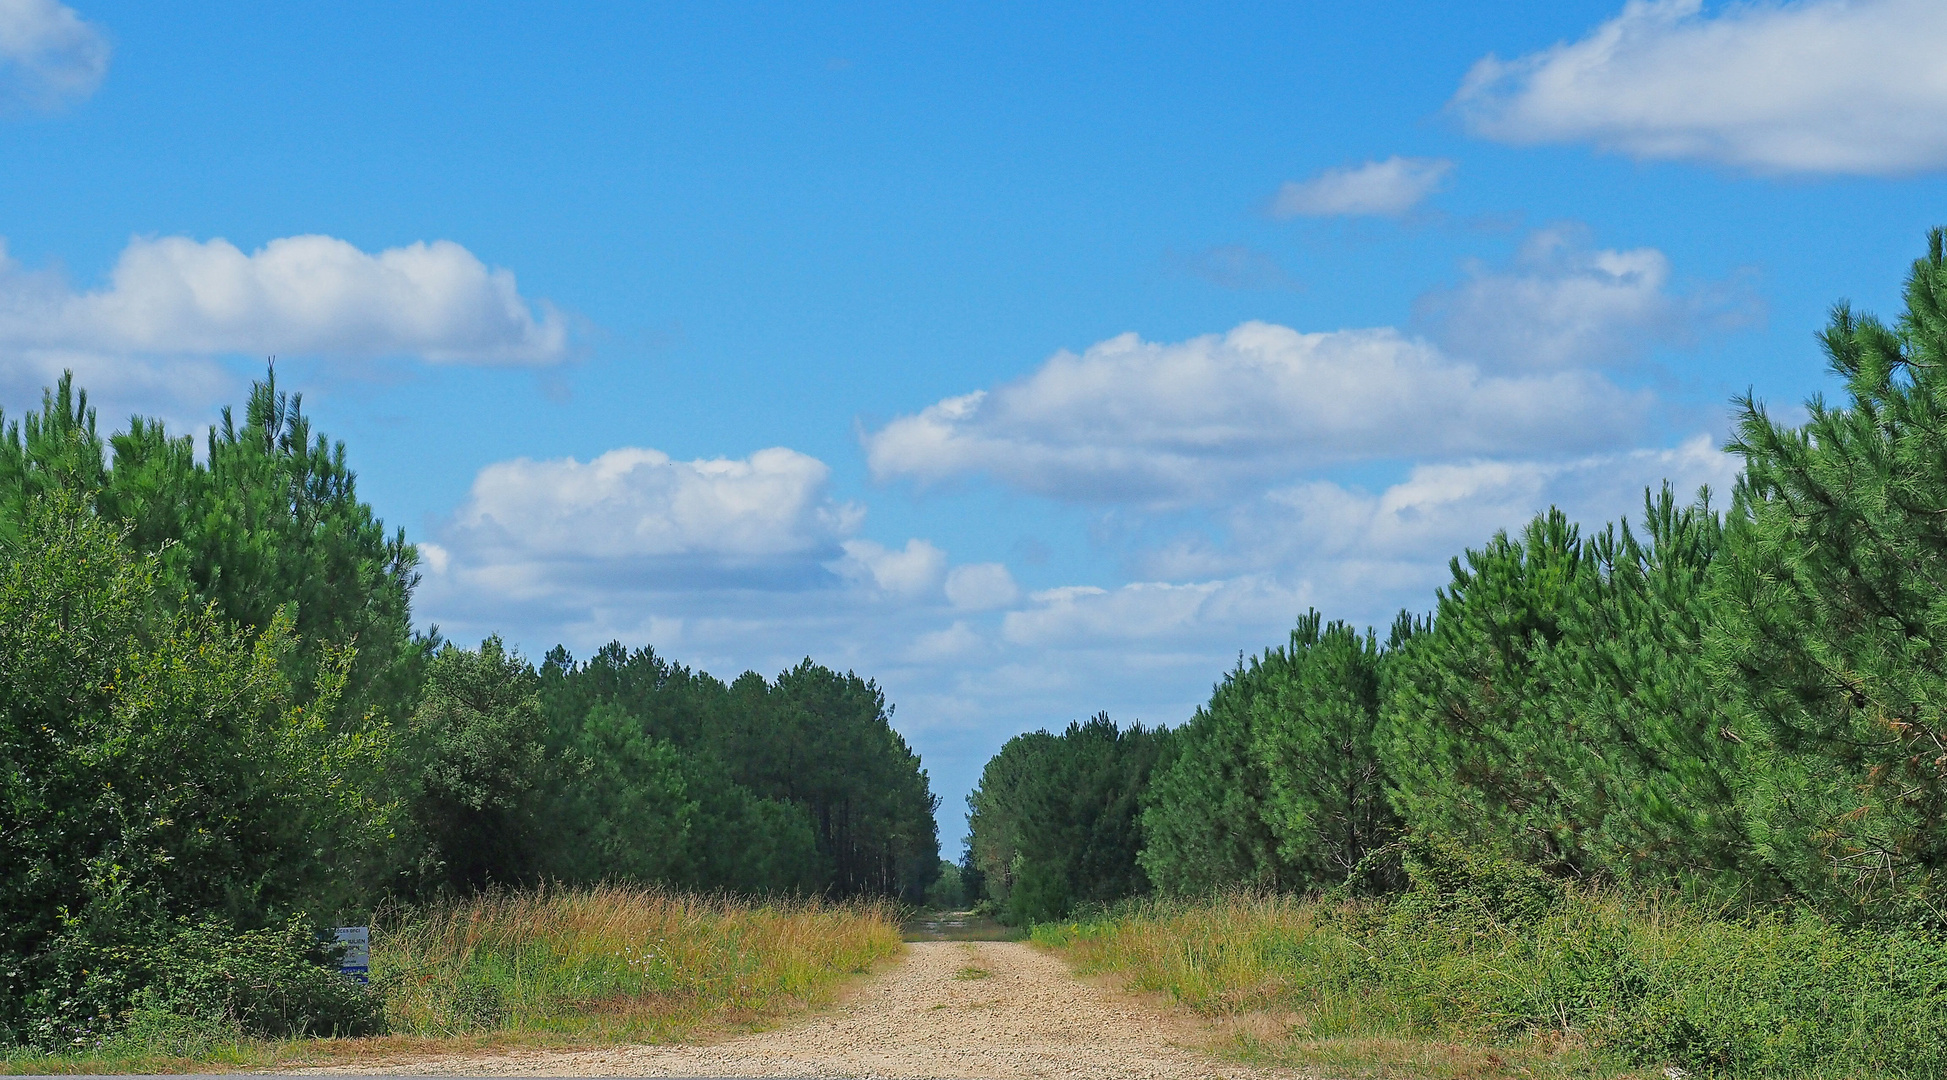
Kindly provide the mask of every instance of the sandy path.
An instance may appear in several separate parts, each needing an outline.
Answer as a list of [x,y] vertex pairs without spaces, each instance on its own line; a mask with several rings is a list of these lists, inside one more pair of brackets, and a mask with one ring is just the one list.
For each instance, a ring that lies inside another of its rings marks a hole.
[[1196,1025],[1163,1015],[1133,999],[1075,980],[1059,960],[1017,942],[920,942],[907,945],[907,957],[834,1008],[775,1030],[741,1036],[708,1046],[619,1046],[585,1051],[515,1052],[500,1056],[428,1059],[370,1067],[372,1072],[588,1076],[984,1078],[1071,1077],[1177,1080],[1184,1078],[1255,1078],[1289,1075],[1225,1062],[1185,1047],[1203,1038]]

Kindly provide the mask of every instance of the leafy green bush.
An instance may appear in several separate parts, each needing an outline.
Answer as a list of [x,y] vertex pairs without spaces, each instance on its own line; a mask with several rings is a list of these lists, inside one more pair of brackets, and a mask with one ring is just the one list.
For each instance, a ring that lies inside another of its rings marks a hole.
[[221,921],[155,923],[99,918],[69,921],[49,951],[55,975],[49,986],[63,986],[65,993],[43,993],[41,1014],[21,1040],[49,1049],[98,1046],[113,1038],[201,1044],[226,1038],[375,1034],[383,1029],[383,999],[374,989],[344,976],[336,968],[337,945],[326,943],[301,917],[264,929],[240,931]]

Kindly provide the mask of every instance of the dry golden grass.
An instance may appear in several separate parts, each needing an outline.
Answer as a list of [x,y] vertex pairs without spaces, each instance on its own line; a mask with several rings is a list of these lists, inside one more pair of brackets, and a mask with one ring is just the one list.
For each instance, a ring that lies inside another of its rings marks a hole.
[[884,903],[837,904],[797,900],[758,903],[687,895],[647,887],[608,885],[585,890],[548,889],[490,893],[374,928],[373,977],[386,990],[388,1026],[398,1034],[444,1036],[497,1031],[550,1032],[583,1039],[649,1041],[680,1037],[705,1024],[750,1022],[823,1000],[846,975],[860,974],[901,949],[896,911]]
[[762,1027],[833,997],[843,982],[902,950],[897,913],[889,902],[755,901],[690,895],[649,887],[609,885],[588,889],[503,890],[427,910],[382,912],[373,925],[372,975],[385,997],[390,1035],[367,1039],[221,1040],[187,1049],[118,1043],[88,1056],[0,1054],[0,1072],[69,1073],[237,1071],[323,1065],[375,1064],[419,1057],[488,1052],[499,1048],[677,1041],[721,1031]]
[[1106,920],[1036,926],[1034,941],[1059,953],[1081,973],[1111,977],[1131,991],[1160,994],[1215,1024],[1221,1051],[1242,1060],[1297,1068],[1309,1075],[1362,1080],[1497,1080],[1518,1077],[1624,1080],[1652,1073],[1632,1071],[1592,1054],[1577,1040],[1554,1035],[1483,1041],[1456,1038],[1405,1017],[1399,1003],[1343,977],[1346,971],[1373,961],[1337,924],[1357,905],[1323,904],[1287,895],[1240,892],[1202,902],[1147,905]]

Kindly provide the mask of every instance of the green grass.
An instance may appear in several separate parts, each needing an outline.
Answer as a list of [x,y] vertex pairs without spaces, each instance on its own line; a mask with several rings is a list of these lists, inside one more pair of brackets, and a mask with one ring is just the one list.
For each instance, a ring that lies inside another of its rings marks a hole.
[[1416,896],[1389,904],[1307,902],[1286,897],[1238,896],[1196,904],[1147,904],[1091,921],[1036,926],[1034,940],[1061,953],[1083,971],[1120,974],[1132,989],[1162,993],[1227,1027],[1236,1055],[1339,1075],[1401,1077],[1544,1076],[1579,1077],[1660,1076],[1672,1066],[1695,1076],[1806,1078],[1947,1076],[1947,942],[1932,933],[1849,930],[1800,913],[1727,920],[1675,904],[1630,903],[1607,895],[1569,891],[1550,911],[1512,923],[1461,905],[1428,904]]
[[592,889],[497,892],[426,911],[380,915],[373,928],[372,977],[385,995],[388,1035],[365,1039],[251,1040],[222,1024],[189,1021],[140,1027],[89,1051],[64,1056],[0,1050],[0,1072],[36,1073],[221,1071],[392,1060],[417,1054],[491,1051],[494,1047],[676,1041],[712,1030],[762,1026],[830,999],[842,982],[901,951],[897,913],[888,903],[752,902],[691,896],[647,888],[605,886]]

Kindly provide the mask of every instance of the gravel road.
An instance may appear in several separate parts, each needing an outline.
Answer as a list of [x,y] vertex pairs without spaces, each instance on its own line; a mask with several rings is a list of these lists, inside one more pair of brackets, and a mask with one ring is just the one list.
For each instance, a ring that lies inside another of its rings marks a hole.
[[700,1046],[620,1046],[584,1051],[526,1051],[493,1056],[429,1058],[372,1065],[370,1073],[579,1076],[895,1078],[1111,1078],[1162,1080],[1267,1078],[1294,1074],[1227,1063],[1192,1048],[1208,1036],[1193,1022],[1159,1012],[1140,1001],[1075,979],[1059,960],[1017,942],[938,942],[909,943],[904,959],[871,980],[841,1004],[778,1029]]

